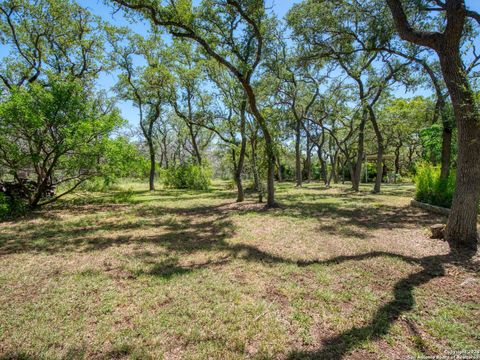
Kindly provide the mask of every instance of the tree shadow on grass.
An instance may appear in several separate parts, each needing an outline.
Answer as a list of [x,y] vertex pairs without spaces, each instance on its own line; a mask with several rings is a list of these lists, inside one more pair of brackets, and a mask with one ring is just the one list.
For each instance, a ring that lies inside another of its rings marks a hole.
[[[388,334],[393,324],[399,319],[401,315],[413,309],[415,304],[413,293],[414,289],[427,283],[431,280],[445,275],[445,264],[452,264],[465,267],[471,265],[471,259],[477,252],[471,251],[462,253],[454,252],[444,255],[428,256],[420,259],[384,252],[375,252],[354,256],[347,256],[335,258],[321,263],[338,263],[346,261],[357,261],[380,256],[393,257],[422,266],[422,270],[402,279],[395,284],[393,291],[394,299],[379,308],[368,324],[361,327],[354,327],[340,334],[329,338],[323,341],[323,347],[313,351],[293,351],[288,355],[287,359],[322,359],[337,360],[342,359],[352,351],[360,347],[367,341],[379,339]],[[306,262],[304,266],[318,263],[316,262]],[[425,353],[425,348],[419,348],[418,350]]]
[[[230,215],[245,212],[252,212],[251,208],[224,204],[216,206],[204,206],[186,209],[160,207],[151,207],[134,209],[132,214],[144,221],[140,223],[94,223],[89,227],[81,224],[75,225],[68,229],[57,228],[51,229],[44,242],[36,243],[32,240],[41,235],[42,229],[27,229],[22,237],[22,228],[17,228],[17,238],[6,239],[4,233],[0,239],[0,254],[6,255],[11,253],[40,251],[50,253],[56,253],[64,251],[96,251],[124,244],[149,244],[158,245],[163,251],[181,256],[204,251],[213,251],[221,254],[214,259],[199,263],[183,265],[175,259],[157,261],[155,253],[143,255],[145,268],[134,275],[147,275],[170,279],[213,266],[220,266],[234,259],[251,262],[260,262],[265,265],[288,264],[304,267],[315,265],[337,264],[348,261],[359,261],[379,257],[386,257],[399,259],[405,262],[421,266],[421,270],[398,281],[393,288],[394,299],[378,308],[369,323],[361,327],[355,327],[325,340],[322,348],[314,351],[293,351],[287,356],[291,359],[341,359],[367,341],[383,338],[402,314],[413,309],[415,302],[413,294],[414,289],[445,273],[445,264],[465,266],[469,264],[473,253],[465,254],[454,253],[417,258],[386,252],[373,252],[357,255],[336,257],[326,260],[298,261],[268,253],[248,244],[237,244],[226,241],[235,234],[235,227]],[[269,216],[282,216],[315,217],[327,215],[337,220],[337,224],[354,224],[365,229],[372,229],[411,226],[431,223],[432,218],[426,214],[412,209],[391,206],[347,208],[332,204],[327,207],[323,204],[303,204],[295,206],[285,206],[268,212]],[[151,235],[121,235],[125,231],[140,227],[162,230]],[[101,234],[94,236],[96,231],[119,231],[119,236],[108,237]],[[256,210],[259,215],[265,214]]]
[[366,230],[371,230],[401,228],[424,226],[439,222],[446,219],[439,215],[433,215],[424,211],[408,206],[380,205],[376,206],[372,206],[365,204],[352,205],[337,203],[322,203],[302,202],[294,205],[282,205],[278,211],[269,212],[269,215],[276,216],[282,216],[302,219],[311,218],[319,220],[331,220],[330,227],[354,226]]

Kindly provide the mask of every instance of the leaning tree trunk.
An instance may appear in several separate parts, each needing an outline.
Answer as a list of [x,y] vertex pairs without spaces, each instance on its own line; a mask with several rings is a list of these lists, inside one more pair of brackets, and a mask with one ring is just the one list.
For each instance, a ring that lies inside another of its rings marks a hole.
[[275,151],[274,140],[268,128],[266,120],[258,108],[255,94],[251,86],[246,79],[242,79],[242,84],[246,93],[252,114],[259,125],[263,133],[265,141],[265,146],[267,161],[267,207],[271,208],[275,206],[275,158],[276,160]]
[[195,157],[198,165],[201,166],[202,164],[202,158],[197,142],[196,134],[194,132],[193,128],[193,124],[190,123],[188,126],[189,130],[190,138],[191,136],[191,141]]
[[377,122],[375,113],[372,106],[369,105],[368,108],[369,113],[371,122],[376,136],[377,142],[377,149],[376,170],[377,174],[373,191],[375,193],[380,193],[381,187],[383,176],[383,160],[384,146],[383,144],[384,140],[380,130]]
[[458,151],[456,185],[452,206],[446,230],[446,238],[452,247],[459,248],[469,248],[476,249],[478,240],[477,225],[477,217],[480,194],[480,115],[475,100],[474,95],[464,71],[459,51],[446,49],[443,53],[439,54],[442,71],[452,101],[458,132]]

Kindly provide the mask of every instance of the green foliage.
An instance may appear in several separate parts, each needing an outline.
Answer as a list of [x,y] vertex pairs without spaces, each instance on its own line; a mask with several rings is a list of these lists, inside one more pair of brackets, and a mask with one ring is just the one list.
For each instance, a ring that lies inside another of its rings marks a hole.
[[209,190],[211,179],[211,171],[209,168],[191,164],[184,164],[179,166],[167,169],[162,172],[163,181],[165,186],[168,187],[180,189],[203,190]]
[[[50,182],[56,186],[68,187],[67,191],[72,190],[82,182],[91,177],[109,173],[123,175],[116,170],[125,169],[118,165],[127,158],[125,151],[133,151],[124,144],[111,139],[111,133],[123,123],[118,111],[106,100],[92,92],[90,88],[80,81],[73,81],[52,77],[47,87],[37,83],[32,84],[27,88],[13,88],[5,101],[0,104],[0,164],[11,174],[20,179],[21,173],[26,171],[42,182]],[[31,206],[37,206],[42,201],[40,189],[34,189],[31,199]],[[112,166],[109,158],[114,160]]]
[[10,215],[11,211],[10,203],[9,199],[5,194],[1,193],[0,194],[0,219],[3,219]]
[[15,216],[19,216],[25,214],[27,207],[26,203],[20,199],[16,198],[12,198],[3,193],[0,193],[0,220],[6,219]]
[[104,155],[105,160],[101,172],[105,185],[108,186],[115,183],[118,178],[132,178],[134,179],[143,178],[147,176],[149,169],[149,163],[136,146],[125,137],[119,137],[114,139],[110,139],[106,143]]
[[36,81],[44,81],[48,74],[67,75],[77,78],[95,78],[101,69],[107,66],[104,54],[106,35],[109,31],[114,31],[114,27],[106,25],[99,16],[95,16],[87,7],[83,7],[75,1],[67,0],[2,0],[0,4],[2,10],[0,14],[0,40],[5,46],[2,50],[2,61],[0,68],[4,84],[25,86]]
[[425,160],[430,160],[434,159],[435,161],[439,162],[441,158],[442,144],[442,132],[443,132],[441,124],[434,124],[429,127],[425,128],[420,131],[420,138],[424,152],[424,156]]
[[418,164],[415,178],[416,188],[416,193],[415,197],[417,201],[427,203],[433,205],[449,208],[451,207],[453,195],[455,188],[455,174],[451,173],[448,179],[440,179],[440,167],[432,165],[428,163],[423,163],[419,165]]

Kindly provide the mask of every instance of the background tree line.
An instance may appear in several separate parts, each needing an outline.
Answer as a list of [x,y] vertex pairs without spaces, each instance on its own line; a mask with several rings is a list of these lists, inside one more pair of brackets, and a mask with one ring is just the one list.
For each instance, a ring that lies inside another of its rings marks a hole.
[[[372,182],[372,192],[380,193],[384,182],[395,182],[414,177],[421,161],[439,166],[437,193],[450,185],[452,196],[447,238],[454,247],[476,247],[478,205],[480,193],[480,116],[478,110],[478,34],[480,16],[459,0],[424,0],[412,2],[396,0],[366,0],[358,1],[306,0],[293,6],[285,18],[278,20],[267,1],[205,0],[195,4],[187,0],[113,0],[104,2],[115,12],[120,11],[129,21],[148,21],[149,32],[139,33],[96,15],[74,0],[1,0],[0,5],[0,33],[4,55],[0,69],[0,170],[2,178],[23,195],[30,209],[54,201],[98,176],[108,181],[125,176],[148,177],[152,192],[159,177],[167,186],[207,189],[211,174],[234,180],[239,201],[244,201],[246,189],[257,192],[261,200],[265,191],[267,206],[275,206],[275,181],[294,180],[297,187],[305,181],[320,180],[328,187],[337,182],[350,182],[355,192],[363,181]],[[138,110],[138,127],[127,129],[115,102],[128,102]],[[104,72],[117,75],[117,84],[106,92],[99,89],[99,78]],[[428,89],[432,96],[397,96],[401,93]]]

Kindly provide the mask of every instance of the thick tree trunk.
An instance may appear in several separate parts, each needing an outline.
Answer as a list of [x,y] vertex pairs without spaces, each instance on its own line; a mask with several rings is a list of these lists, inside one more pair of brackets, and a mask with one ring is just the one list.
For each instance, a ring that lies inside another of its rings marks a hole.
[[439,56],[442,73],[452,101],[458,133],[458,150],[456,184],[454,196],[445,236],[452,248],[471,249],[476,250],[478,244],[477,221],[478,203],[480,195],[480,114],[462,62],[460,49],[462,36],[467,18],[467,12],[464,0],[450,0],[443,3],[446,14],[447,23],[443,33],[414,31],[409,23],[401,2],[397,0],[387,0],[397,28],[402,39],[434,49]]
[[237,188],[237,202],[242,202],[245,200],[245,196],[243,186],[241,175],[236,174],[235,176],[235,180]]
[[469,248],[476,249],[478,241],[477,222],[478,206],[480,195],[480,115],[475,100],[474,95],[464,71],[459,51],[455,49],[439,54],[443,74],[452,100],[458,132],[458,151],[456,185],[452,206],[446,229],[446,238],[452,247],[459,248]]
[[296,162],[295,160],[296,168],[295,166],[296,172],[296,186],[301,188],[302,184],[302,180],[301,151],[301,123],[298,119],[296,122],[295,135],[295,156]]

